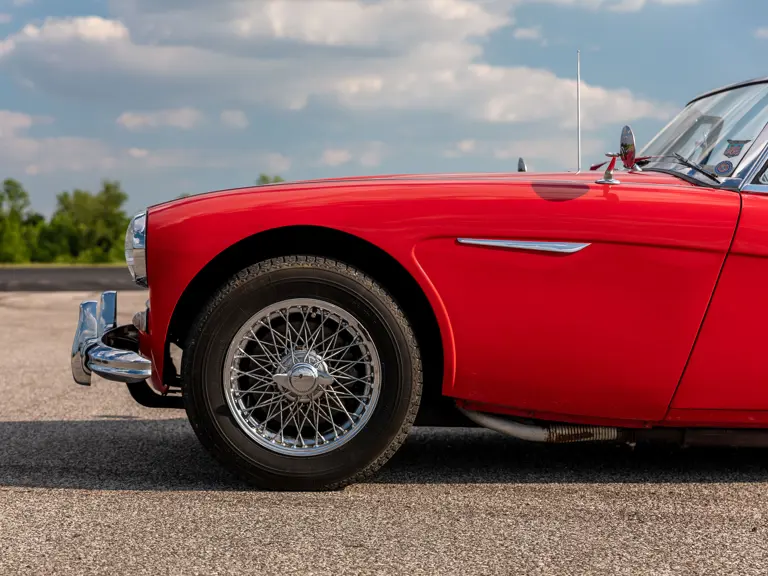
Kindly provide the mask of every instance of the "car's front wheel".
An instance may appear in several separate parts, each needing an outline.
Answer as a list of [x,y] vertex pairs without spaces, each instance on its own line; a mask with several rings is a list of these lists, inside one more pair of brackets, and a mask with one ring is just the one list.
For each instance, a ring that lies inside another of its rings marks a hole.
[[406,437],[416,415],[421,393],[421,363],[415,337],[402,311],[381,286],[353,268],[331,259],[297,256],[267,260],[241,271],[213,296],[191,330],[183,356],[182,383],[187,415],[200,441],[219,461],[257,486],[270,489],[309,490],[338,488],[373,474],[394,454]]

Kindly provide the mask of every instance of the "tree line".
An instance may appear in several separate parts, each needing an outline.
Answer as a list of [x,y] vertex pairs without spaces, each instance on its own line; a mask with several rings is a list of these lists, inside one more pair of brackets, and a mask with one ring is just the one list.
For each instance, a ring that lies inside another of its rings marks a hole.
[[[62,192],[56,196],[56,208],[49,219],[32,210],[29,194],[19,182],[13,179],[5,179],[0,190],[0,263],[26,264],[31,263],[92,264],[124,262],[124,240],[129,218],[123,207],[128,197],[118,181],[104,180],[98,193],[78,189]],[[281,177],[261,174],[256,183],[260,185],[284,181]]]

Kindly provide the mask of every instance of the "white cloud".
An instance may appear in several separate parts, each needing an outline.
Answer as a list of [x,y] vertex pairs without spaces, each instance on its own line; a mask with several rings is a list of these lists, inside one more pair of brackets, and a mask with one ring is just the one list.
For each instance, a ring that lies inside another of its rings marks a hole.
[[[176,101],[191,94],[201,103],[221,100],[221,86],[227,86],[227,100],[247,104],[267,104],[294,110],[304,108],[311,99],[330,100],[354,110],[430,110],[490,122],[531,122],[544,120],[561,125],[572,122],[575,82],[542,69],[483,64],[483,48],[474,41],[514,21],[508,11],[517,0],[478,3],[467,0],[383,0],[378,3],[363,3],[352,0],[272,0],[255,3],[227,0],[215,3],[171,4],[147,0],[117,0],[125,23],[97,18],[48,19],[41,27],[28,26],[0,44],[0,66],[5,65],[18,76],[29,77],[37,87],[58,93],[77,91],[90,82],[101,82],[100,95],[116,99],[125,97],[123,89],[129,83],[134,97],[152,100],[160,96]],[[635,96],[631,92],[584,84],[581,92],[585,127],[644,118],[666,119],[671,112],[668,106]],[[298,41],[298,53],[278,58],[260,57],[258,48],[271,39]],[[317,44],[356,50],[354,58],[311,49]],[[151,125],[159,120],[140,116],[127,120],[134,126]]]
[[39,138],[18,137],[7,139],[0,138],[0,166],[4,171],[17,169],[21,166],[34,167],[28,174],[38,174],[56,172],[98,173],[111,176],[138,170],[206,169],[227,170],[251,165],[255,169],[284,174],[291,166],[291,160],[283,154],[221,149],[159,149],[153,150],[115,147],[97,139],[69,137]]
[[353,148],[354,152],[347,148],[328,148],[323,151],[319,164],[325,166],[335,167],[347,164],[351,162],[355,162],[361,166],[369,168],[379,166],[387,152],[387,147],[383,142],[375,141],[356,144]]
[[375,167],[380,165],[383,161],[388,151],[387,146],[382,142],[375,141],[377,142],[370,142],[363,146],[357,160],[361,166],[368,167]]
[[0,171],[7,173],[22,170],[29,176],[53,172],[96,172],[113,175],[114,171],[140,169],[197,168],[230,169],[247,165],[283,173],[291,167],[291,159],[281,154],[259,151],[223,149],[219,147],[212,149],[164,149],[124,148],[110,145],[98,139],[65,136],[36,138],[28,135],[29,129],[36,125],[50,123],[52,119],[45,117],[38,117],[14,111],[0,110]]
[[220,115],[220,120],[225,126],[236,129],[246,129],[249,125],[249,121],[245,113],[241,110],[223,110]]
[[291,159],[279,153],[267,153],[259,151],[224,149],[220,148],[202,149],[168,148],[151,150],[141,149],[130,149],[122,153],[124,160],[123,167],[133,166],[141,168],[167,170],[192,168],[197,169],[227,169],[240,168],[244,166],[254,167],[258,170],[273,172],[284,172],[291,168]]
[[350,161],[352,157],[351,151],[344,149],[327,149],[322,153],[321,164],[328,166],[340,166]]
[[445,157],[457,157],[470,154],[477,149],[477,141],[473,139],[466,139],[456,143],[454,146],[444,152]]
[[[577,149],[576,140],[573,136],[565,136],[541,139],[523,139],[511,142],[502,143],[496,142],[488,143],[487,147],[495,158],[503,160],[523,157],[526,161],[530,158],[539,159],[565,158],[567,164],[576,164]],[[599,155],[607,150],[604,143],[597,139],[582,139],[582,155]]]
[[0,138],[7,138],[13,136],[18,132],[28,129],[33,125],[34,121],[33,117],[29,115],[17,112],[6,110],[0,110]]
[[756,29],[754,34],[755,38],[760,39],[768,39],[768,27],[762,27],[757,29]]
[[682,5],[692,5],[700,3],[705,0],[521,0],[522,2],[535,3],[546,3],[569,6],[580,7],[591,9],[599,9],[606,8],[611,11],[620,12],[635,12],[641,10],[650,4],[655,4],[671,6]]
[[518,0],[495,0],[491,2],[477,2],[473,0],[382,0],[361,2],[357,0],[261,0],[257,1],[219,0],[214,3],[194,2],[182,3],[171,0],[114,0],[117,13],[130,27],[175,43],[199,42],[203,39],[221,44],[250,43],[259,39],[289,40],[311,45],[406,48],[422,42],[425,31],[431,41],[441,41],[485,35],[511,22],[508,9]]
[[[564,159],[564,164],[571,165],[576,163],[576,140],[574,136],[569,134],[556,134],[548,138],[522,138],[510,141],[486,140],[482,141],[474,140],[463,140],[450,147],[443,152],[444,157],[457,158],[467,156],[493,157],[499,160],[515,160],[520,157],[527,159],[542,159],[550,161],[554,158]],[[587,155],[599,155],[607,150],[600,139],[587,138],[582,140],[582,154]]]
[[131,148],[127,150],[128,155],[134,158],[144,158],[148,156],[150,152],[146,149],[136,148]]
[[69,137],[51,137],[35,138],[28,135],[28,130],[37,124],[47,124],[53,120],[46,117],[36,117],[14,111],[0,110],[0,166],[7,170],[15,171],[22,167],[26,175],[35,175],[46,172],[61,171],[81,171],[102,169],[107,170],[114,168],[116,161],[112,151],[108,146],[96,139]]
[[0,13],[0,24],[7,24],[11,22],[12,22],[13,18],[12,18],[11,14],[4,13]]
[[535,27],[523,28],[516,28],[513,33],[513,38],[520,40],[541,40],[542,36],[541,27],[536,25]]
[[0,138],[0,165],[6,170],[17,170],[23,166],[26,173],[32,175],[48,172],[65,171],[77,172],[102,171],[108,172],[117,166],[117,159],[110,148],[100,140],[75,137],[58,137],[36,138],[21,135]]
[[171,127],[185,130],[189,130],[200,124],[204,117],[201,111],[187,107],[186,108],[170,109],[147,112],[125,112],[118,117],[116,123],[131,131],[137,131],[147,129],[162,127]]
[[[575,81],[540,68],[489,64],[484,54],[485,41],[498,30],[515,26],[515,9],[526,2],[582,8],[631,11],[654,5],[693,4],[695,0],[219,0],[215,3],[198,0],[110,0],[112,19],[97,17],[51,18],[26,26],[0,40],[0,73],[39,93],[119,106],[118,124],[131,132],[169,127],[188,131],[204,123],[203,111],[218,124],[235,129],[248,128],[251,105],[287,110],[309,109],[303,114],[316,116],[329,105],[344,112],[364,111],[367,119],[382,111],[402,112],[405,126],[412,111],[440,115],[442,141],[457,142],[444,154],[488,158],[564,158],[562,165],[572,165],[573,138],[560,135],[574,124]],[[365,137],[377,140],[357,143],[337,132],[330,142],[342,142],[323,151],[313,140],[311,125],[291,158],[263,146],[256,150],[227,150],[210,143],[205,150],[187,141],[205,134],[175,134],[186,148],[153,149],[148,143],[126,142],[119,146],[88,138],[37,138],[34,117],[0,111],[0,166],[35,174],[56,171],[118,172],[132,169],[165,170],[193,168],[227,169],[238,168],[284,174],[296,163],[378,167],[392,154],[405,154],[399,144],[385,144],[378,128]],[[627,90],[582,84],[582,118],[585,131],[644,118],[664,120],[675,110],[670,106]],[[541,27],[511,28],[518,40],[543,41]],[[601,154],[605,148],[585,134],[584,154]],[[443,143],[424,142],[419,146],[439,152]],[[494,131],[510,141],[484,139]],[[517,123],[521,128],[492,125]]]
[[92,42],[107,42],[115,40],[128,40],[130,36],[128,29],[119,21],[106,19],[96,16],[68,18],[47,18],[40,27],[28,23],[17,35],[19,39],[32,39],[42,42],[62,42],[74,39]]
[[278,153],[271,153],[266,155],[262,158],[257,160],[257,162],[261,162],[266,166],[268,171],[272,173],[283,173],[287,171],[291,168],[292,162],[290,158]]

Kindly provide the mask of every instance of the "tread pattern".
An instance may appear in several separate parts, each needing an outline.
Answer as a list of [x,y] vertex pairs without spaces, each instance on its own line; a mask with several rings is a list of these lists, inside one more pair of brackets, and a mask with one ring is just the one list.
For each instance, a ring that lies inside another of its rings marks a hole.
[[[331,271],[351,278],[367,290],[376,295],[394,317],[408,344],[412,369],[411,377],[412,381],[411,395],[406,416],[396,436],[386,449],[361,471],[342,481],[317,487],[316,490],[337,490],[349,485],[369,479],[394,455],[407,438],[415,420],[421,401],[423,374],[420,352],[415,336],[405,315],[389,294],[375,281],[357,269],[341,262],[324,257],[296,255],[273,258],[248,266],[233,276],[229,281],[219,288],[196,318],[188,335],[182,360],[182,392],[190,422],[197,436],[215,457],[230,469],[239,459],[229,448],[216,441],[194,415],[195,409],[190,410],[189,396],[186,392],[185,375],[190,373],[198,336],[206,322],[215,309],[235,290],[258,277],[283,269],[312,268]],[[235,465],[238,474],[245,482],[250,480],[247,471]]]

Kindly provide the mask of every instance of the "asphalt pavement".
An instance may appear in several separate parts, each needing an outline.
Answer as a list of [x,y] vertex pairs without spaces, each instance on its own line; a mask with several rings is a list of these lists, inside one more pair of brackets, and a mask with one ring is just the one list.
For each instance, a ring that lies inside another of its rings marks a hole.
[[[452,574],[634,574],[664,575],[765,574],[768,558],[768,452],[749,449],[672,449],[667,447],[543,446],[522,443],[485,430],[416,429],[394,460],[371,481],[331,493],[268,493],[252,489],[227,474],[202,450],[181,410],[146,409],[134,403],[123,386],[96,379],[90,388],[75,385],[70,377],[69,352],[80,300],[94,298],[96,292],[38,293],[0,292],[0,475],[0,575],[10,574],[186,574]],[[118,309],[124,322],[144,303],[145,292],[120,292]]]

